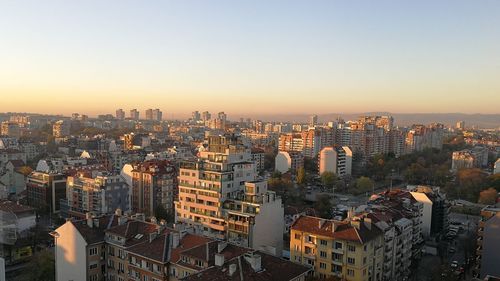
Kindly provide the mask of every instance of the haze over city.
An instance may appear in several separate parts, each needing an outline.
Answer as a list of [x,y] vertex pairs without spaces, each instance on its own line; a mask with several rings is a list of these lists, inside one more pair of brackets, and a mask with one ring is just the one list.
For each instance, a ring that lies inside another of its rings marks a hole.
[[500,28],[500,1],[454,1],[265,1],[256,6],[254,2],[214,1],[150,1],[146,4],[136,1],[88,1],[77,3],[65,1],[5,1],[0,4],[0,91],[2,99],[0,111],[58,113],[85,112],[92,116],[108,112],[110,108],[140,108],[159,107],[170,116],[184,117],[194,109],[224,111],[231,115],[385,112],[400,113],[499,113],[500,95]]
[[0,1],[0,281],[499,281],[500,273],[500,0],[265,0],[240,1],[218,0],[94,0],[76,1],[54,0]]

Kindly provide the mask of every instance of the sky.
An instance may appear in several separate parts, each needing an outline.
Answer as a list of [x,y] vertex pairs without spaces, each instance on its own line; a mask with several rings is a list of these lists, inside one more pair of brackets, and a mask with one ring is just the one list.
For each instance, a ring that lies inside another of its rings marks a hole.
[[403,0],[251,1],[181,0],[177,1],[97,0],[76,1],[0,0],[0,112],[27,112],[68,114],[75,112],[91,115],[114,112],[116,108],[131,109],[161,108],[167,117],[186,114],[194,110],[246,115],[251,114],[284,114],[383,111],[398,113],[431,112],[500,113],[500,0]]

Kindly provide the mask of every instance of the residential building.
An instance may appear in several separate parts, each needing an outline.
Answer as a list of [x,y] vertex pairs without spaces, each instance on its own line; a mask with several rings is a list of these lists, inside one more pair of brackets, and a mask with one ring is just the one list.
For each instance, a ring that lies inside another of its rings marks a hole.
[[45,210],[51,213],[58,213],[60,209],[60,200],[66,198],[66,175],[59,173],[33,171],[28,177],[26,181],[27,199],[28,205],[34,208]]
[[251,150],[251,154],[252,160],[255,164],[256,165],[256,169],[259,173],[260,172],[264,170],[265,156],[265,152],[263,149],[255,147],[254,146]]
[[73,176],[67,177],[66,192],[67,204],[69,208],[68,213],[71,216],[75,215],[82,216],[89,212],[93,213],[94,215],[111,214],[117,209],[127,212],[131,210],[130,205],[130,187],[120,175],[114,175],[103,172],[97,171],[80,170]]
[[137,109],[133,109],[131,110],[130,111],[130,118],[133,120],[139,120],[139,111]]
[[179,200],[175,203],[177,223],[193,227],[196,233],[220,239],[227,239],[243,246],[266,250],[280,254],[282,247],[282,239],[277,237],[282,234],[283,224],[283,210],[280,198],[273,192],[267,191],[267,181],[258,181],[254,162],[252,162],[250,148],[244,144],[241,136],[229,135],[211,136],[207,137],[208,147],[200,151],[198,161],[186,161],[181,163],[179,177]]
[[313,127],[317,125],[318,121],[318,117],[317,115],[313,115],[311,116],[310,117],[309,122],[309,126]]
[[154,109],[152,112],[152,120],[157,121],[162,121],[163,118],[162,111],[161,111],[158,109]]
[[143,213],[149,216],[153,216],[158,207],[162,207],[169,215],[174,216],[174,202],[177,198],[178,193],[177,176],[177,172],[176,168],[171,162],[164,160],[151,160],[132,164],[133,168],[132,173],[131,200],[131,208],[134,213]]
[[208,111],[204,111],[201,116],[202,121],[204,121],[205,122],[210,120],[211,119],[211,115]]
[[21,136],[21,130],[19,124],[16,122],[9,121],[5,121],[1,123],[0,131],[0,135],[5,136],[13,137],[18,138]]
[[327,147],[323,148],[319,154],[319,175],[323,174],[325,172],[331,172],[335,174],[339,177],[345,177],[351,175],[352,167],[352,152],[349,147],[345,146],[335,146],[331,147]]
[[497,174],[500,173],[500,158],[498,158],[495,163],[494,166],[493,174]]
[[445,194],[441,193],[439,187],[424,186],[420,185],[418,186],[408,186],[407,189],[413,193],[420,193],[425,194],[426,198],[422,199],[424,206],[423,229],[428,227],[425,216],[426,210],[425,204],[429,205],[427,199],[431,202],[432,210],[431,209],[430,236],[438,235],[444,232],[448,229],[449,224],[449,220],[448,218],[450,210],[450,204],[447,200]]
[[328,220],[316,217],[300,216],[291,227],[290,242],[290,261],[313,267],[314,276],[321,278],[339,278],[343,280],[383,280],[384,240],[384,233],[368,218],[353,218],[344,221]]
[[145,112],[145,119],[148,120],[153,120],[153,109],[147,109]]
[[56,138],[60,138],[65,137],[70,135],[70,126],[69,122],[63,120],[59,120],[53,124],[53,136]]
[[456,172],[461,169],[476,168],[483,168],[487,166],[488,160],[488,149],[485,147],[476,146],[471,149],[466,149],[459,151],[454,151],[452,155],[452,170]]
[[123,109],[117,109],[116,112],[116,116],[115,114],[116,119],[120,120],[124,120],[125,118],[125,113]]
[[498,262],[500,259],[500,253],[498,249],[500,246],[500,208],[497,208],[488,206],[482,209],[480,214],[480,218],[477,235],[477,244],[476,257],[477,265],[476,270],[480,275],[481,278],[485,278],[487,275],[500,276],[500,269],[498,266]]
[[276,157],[275,158],[275,170],[281,172],[282,174],[290,171],[294,173],[300,168],[304,166],[304,158],[302,153],[301,152],[293,151],[279,151]]

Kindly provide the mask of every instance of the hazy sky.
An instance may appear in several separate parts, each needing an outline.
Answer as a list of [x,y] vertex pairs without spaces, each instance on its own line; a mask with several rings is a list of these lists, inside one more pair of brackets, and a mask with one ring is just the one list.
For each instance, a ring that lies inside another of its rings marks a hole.
[[101,1],[0,0],[0,111],[22,111],[48,113],[113,113],[116,108],[161,108],[167,116],[196,110],[225,111],[230,114],[359,112],[366,111],[500,113],[500,0],[450,0],[408,1],[404,0],[284,1],[211,1],[207,0],[151,1]]

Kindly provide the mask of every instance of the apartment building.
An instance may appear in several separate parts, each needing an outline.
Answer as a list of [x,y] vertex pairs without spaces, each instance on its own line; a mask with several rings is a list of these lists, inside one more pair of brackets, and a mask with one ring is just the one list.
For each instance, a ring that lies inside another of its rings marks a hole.
[[263,149],[255,147],[254,146],[251,150],[251,157],[256,166],[256,170],[259,172],[263,171],[264,169],[265,156],[265,152]]
[[70,135],[70,124],[68,121],[60,120],[54,123],[52,128],[53,136],[56,138],[60,138],[65,137]]
[[339,146],[335,146],[331,147],[327,147],[323,148],[319,154],[319,159],[318,163],[319,167],[319,176],[325,172],[331,172],[335,174],[339,177],[345,177],[351,175],[352,167],[352,152],[349,147],[345,146],[341,147]]
[[452,155],[452,170],[457,171],[461,169],[476,168],[482,168],[487,166],[488,160],[488,149],[485,147],[481,147],[477,146],[471,149],[466,149],[459,151],[454,151]]
[[481,210],[477,234],[477,240],[476,259],[477,263],[476,270],[480,275],[480,278],[484,278],[489,275],[492,276],[500,276],[500,269],[498,266],[498,262],[500,259],[500,254],[498,250],[500,246],[500,208],[488,206]]
[[21,130],[19,125],[17,122],[7,121],[2,121],[0,127],[0,135],[5,136],[13,137],[18,138],[21,136]]
[[368,218],[353,218],[343,221],[328,220],[316,217],[300,216],[291,227],[290,242],[290,257],[291,261],[312,267],[315,277],[326,278],[334,277],[343,280],[383,280],[384,240],[384,233]]
[[179,199],[175,204],[177,223],[193,227],[196,233],[220,239],[227,239],[246,247],[263,248],[281,255],[282,244],[281,239],[277,239],[277,233],[282,233],[283,225],[283,210],[281,199],[273,192],[267,191],[267,182],[256,180],[257,176],[254,162],[252,162],[250,149],[245,145],[240,137],[232,135],[208,136],[208,147],[204,150],[200,151],[198,160],[181,162],[179,178]]
[[297,151],[279,151],[275,158],[275,170],[281,172],[282,174],[286,173],[290,171],[294,173],[300,168],[304,166],[304,157],[302,153]]
[[125,111],[122,109],[117,109],[115,115],[116,119],[120,120],[124,120],[125,118]]
[[174,216],[174,202],[177,198],[178,193],[177,176],[177,169],[171,162],[164,160],[149,160],[147,161],[132,164],[133,168],[132,172],[131,201],[131,208],[133,213],[143,213],[147,216],[151,216],[155,214],[155,210],[160,206],[165,209],[168,214]]
[[129,115],[132,120],[139,120],[139,111],[137,109],[134,109],[130,110],[130,111]]
[[66,175],[59,173],[33,171],[27,178],[26,181],[27,199],[28,205],[34,208],[41,209],[48,211],[51,213],[58,213],[60,209],[60,200],[66,198]]
[[68,176],[66,184],[66,194],[68,210],[68,215],[73,216],[73,215],[82,216],[89,212],[98,215],[113,213],[116,209],[120,209],[125,212],[131,211],[130,202],[130,187],[121,176],[112,174],[94,171],[88,171],[80,170],[73,176]]

